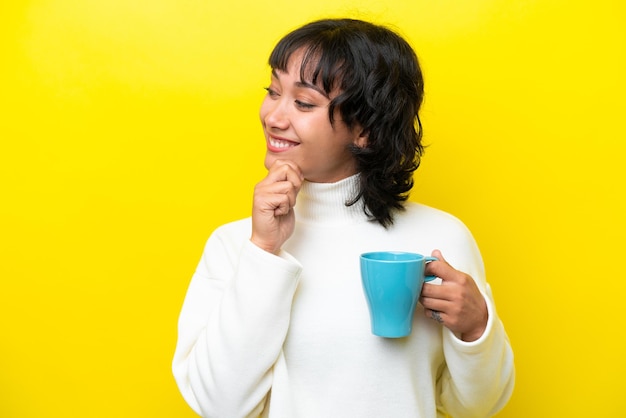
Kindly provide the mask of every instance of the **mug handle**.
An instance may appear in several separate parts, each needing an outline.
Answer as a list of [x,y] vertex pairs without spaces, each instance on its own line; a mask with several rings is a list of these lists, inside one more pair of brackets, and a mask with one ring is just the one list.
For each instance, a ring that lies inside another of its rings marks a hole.
[[[426,264],[431,262],[434,261],[439,261],[439,259],[437,257],[427,256],[425,258],[424,256],[425,262]],[[437,278],[436,276],[429,275],[424,277],[424,282],[429,282]]]

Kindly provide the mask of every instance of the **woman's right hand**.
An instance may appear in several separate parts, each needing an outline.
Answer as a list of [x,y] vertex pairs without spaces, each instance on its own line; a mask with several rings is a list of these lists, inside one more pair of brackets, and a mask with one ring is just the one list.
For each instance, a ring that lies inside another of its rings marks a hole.
[[302,184],[303,177],[299,167],[294,162],[283,160],[276,160],[270,168],[266,177],[255,186],[252,213],[252,232],[251,241],[260,248],[277,255],[283,244],[293,233],[295,222],[295,217],[293,209],[296,203],[296,198]]

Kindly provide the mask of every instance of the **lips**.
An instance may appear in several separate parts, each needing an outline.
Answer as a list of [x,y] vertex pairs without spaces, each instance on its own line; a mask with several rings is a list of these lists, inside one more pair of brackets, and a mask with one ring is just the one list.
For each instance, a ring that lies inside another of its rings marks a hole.
[[299,143],[288,140],[280,138],[272,137],[268,137],[267,146],[268,149],[273,152],[283,152],[298,145]]

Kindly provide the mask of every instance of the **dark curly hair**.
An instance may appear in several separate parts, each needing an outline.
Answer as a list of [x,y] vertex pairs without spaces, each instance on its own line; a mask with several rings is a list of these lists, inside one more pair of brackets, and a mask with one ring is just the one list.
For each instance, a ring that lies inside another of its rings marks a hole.
[[304,80],[321,86],[327,94],[337,91],[338,95],[331,100],[329,108],[330,123],[334,123],[334,110],[338,110],[344,123],[350,128],[360,126],[367,137],[367,145],[363,147],[352,145],[351,150],[355,157],[361,181],[359,194],[346,205],[351,205],[363,198],[366,216],[387,228],[393,223],[395,211],[404,210],[404,204],[413,185],[413,173],[419,166],[424,149],[421,142],[422,128],[418,113],[423,99],[423,78],[416,54],[411,47],[400,35],[385,27],[356,19],[325,19],[309,23],[289,33],[280,40],[270,55],[269,64],[273,69],[286,71],[289,59],[294,52],[304,50],[300,78]]

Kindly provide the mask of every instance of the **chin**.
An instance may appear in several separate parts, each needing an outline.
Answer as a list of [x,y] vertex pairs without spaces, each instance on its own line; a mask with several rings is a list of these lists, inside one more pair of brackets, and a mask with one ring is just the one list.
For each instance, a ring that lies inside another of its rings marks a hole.
[[268,171],[271,166],[277,159],[274,155],[270,155],[269,152],[267,152],[264,161],[264,166]]
[[274,153],[268,150],[266,153],[264,162],[265,168],[269,170],[270,167],[278,160],[291,161],[295,162],[293,158],[288,157],[278,153]]

